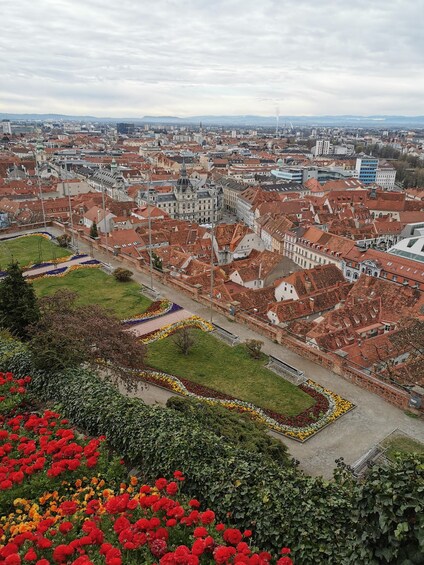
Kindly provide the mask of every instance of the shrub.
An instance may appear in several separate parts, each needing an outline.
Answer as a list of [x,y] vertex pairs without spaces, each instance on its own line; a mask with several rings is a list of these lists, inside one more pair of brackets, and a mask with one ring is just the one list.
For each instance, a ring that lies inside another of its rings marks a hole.
[[248,352],[251,357],[255,359],[259,359],[261,356],[261,352],[263,344],[263,342],[259,340],[253,339],[249,339],[245,341],[245,345]]
[[68,247],[71,240],[71,239],[70,235],[66,234],[63,234],[59,236],[58,235],[57,240],[59,246],[64,248]]
[[[46,399],[60,402],[64,415],[92,435],[106,435],[110,445],[143,470],[143,477],[152,480],[161,475],[169,476],[179,468],[187,478],[185,488],[188,495],[196,498],[206,507],[213,507],[220,519],[231,521],[235,526],[252,528],[254,545],[277,552],[282,545],[289,545],[302,565],[323,563],[335,565],[361,563],[374,564],[419,563],[424,550],[423,527],[424,514],[422,491],[424,476],[424,457],[415,456],[397,461],[392,469],[374,468],[369,478],[360,483],[353,481],[347,469],[340,469],[332,481],[306,476],[293,466],[284,466],[246,448],[234,447],[193,418],[175,410],[145,405],[138,399],[124,397],[113,387],[86,369],[79,368],[52,375],[32,374],[31,391]],[[9,364],[22,367],[30,364],[29,353],[9,340],[0,340],[0,370]],[[22,355],[27,358],[23,364]]]
[[117,281],[122,282],[129,282],[133,276],[133,272],[130,270],[119,267],[113,271],[113,275]]

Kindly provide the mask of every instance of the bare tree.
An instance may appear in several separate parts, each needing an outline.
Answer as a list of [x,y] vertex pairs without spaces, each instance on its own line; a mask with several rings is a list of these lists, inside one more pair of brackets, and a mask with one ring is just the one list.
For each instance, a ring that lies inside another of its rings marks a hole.
[[259,340],[253,339],[249,339],[245,341],[245,345],[250,356],[255,359],[259,359],[261,355],[262,345],[263,347],[263,342]]
[[183,327],[176,332],[173,337],[173,341],[180,352],[184,355],[188,355],[191,349],[195,343],[195,339],[192,334],[187,327]]

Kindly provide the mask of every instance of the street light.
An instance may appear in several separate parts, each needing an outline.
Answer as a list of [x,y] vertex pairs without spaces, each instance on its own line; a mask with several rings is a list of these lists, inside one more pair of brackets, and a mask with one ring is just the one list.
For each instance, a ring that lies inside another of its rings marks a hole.
[[214,240],[214,233],[215,199],[215,191],[212,192],[212,207],[211,230],[211,245],[210,268],[211,273],[210,276],[210,323],[213,324],[213,298],[214,276],[214,250],[213,246]]

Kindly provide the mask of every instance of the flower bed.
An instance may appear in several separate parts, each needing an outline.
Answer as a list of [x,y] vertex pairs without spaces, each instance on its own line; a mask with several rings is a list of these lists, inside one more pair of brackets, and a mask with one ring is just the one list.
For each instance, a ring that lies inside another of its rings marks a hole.
[[158,340],[164,339],[182,328],[196,328],[206,332],[213,331],[213,326],[203,319],[194,315],[190,317],[165,326],[157,330],[143,335],[140,341],[145,344],[148,344]]
[[[117,482],[104,477],[98,463],[103,443],[103,438],[79,438],[77,432],[57,413],[45,410],[42,415],[30,413],[21,404],[26,396],[25,386],[30,378],[16,380],[11,373],[0,374],[0,408],[4,410],[1,417],[0,454],[0,476],[0,501],[3,512],[0,518],[0,564],[5,565],[20,565],[25,562],[40,565],[119,565],[128,564],[193,565],[213,563],[222,564],[242,563],[253,565],[291,565],[290,548],[283,547],[279,558],[251,546],[252,531],[232,528],[216,521],[214,512],[210,509],[202,510],[197,499],[181,499],[181,491],[185,478],[181,471],[175,471],[172,480],[158,478],[153,485],[143,484],[135,475],[123,482],[118,470],[116,476]],[[22,494],[22,486],[27,488],[27,494]],[[69,468],[69,461],[74,461],[73,468]],[[34,478],[44,479],[38,483]]]
[[55,268],[55,269],[34,275],[27,275],[26,278],[27,280],[32,281],[43,278],[48,277],[63,277],[72,272],[80,269],[87,268],[101,268],[101,262],[97,260],[93,259],[84,262],[68,266]]
[[310,438],[321,429],[353,408],[353,404],[334,393],[322,387],[310,379],[299,387],[316,400],[314,406],[293,417],[289,417],[266,409],[262,409],[252,404],[185,379],[154,370],[145,370],[137,374],[142,380],[157,384],[182,395],[194,397],[210,404],[219,404],[229,409],[247,413],[270,428],[298,441],[303,442]]
[[182,307],[168,300],[161,300],[153,302],[145,312],[128,319],[123,320],[122,323],[124,325],[135,325],[143,323],[163,316],[180,310],[182,309]]

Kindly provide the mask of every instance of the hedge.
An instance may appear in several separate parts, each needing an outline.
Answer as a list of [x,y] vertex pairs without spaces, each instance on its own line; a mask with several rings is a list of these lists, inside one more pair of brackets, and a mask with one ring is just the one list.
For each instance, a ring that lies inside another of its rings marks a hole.
[[[423,462],[412,458],[397,463],[393,469],[375,469],[364,485],[356,484],[345,471],[337,473],[334,481],[308,477],[292,466],[281,466],[259,454],[230,446],[186,414],[157,406],[147,406],[140,400],[127,398],[93,373],[82,368],[54,375],[32,374],[32,390],[38,397],[60,403],[60,410],[77,425],[94,435],[105,435],[112,448],[143,470],[147,481],[162,475],[169,477],[176,468],[182,470],[186,477],[185,492],[201,501],[203,506],[212,506],[220,517],[232,521],[235,526],[250,527],[254,533],[253,541],[260,547],[275,551],[284,545],[290,546],[302,565],[321,563],[337,564],[364,563],[420,563],[413,559],[424,547],[420,526],[424,526],[422,494]],[[19,377],[32,372],[30,358],[23,345],[0,337],[0,370],[13,370]],[[397,499],[386,497],[382,503],[382,482],[395,490],[400,476],[404,476],[403,496]],[[375,522],[375,513],[384,517],[383,523]],[[376,502],[381,503],[381,508],[375,509]],[[405,499],[409,504],[403,507]]]

